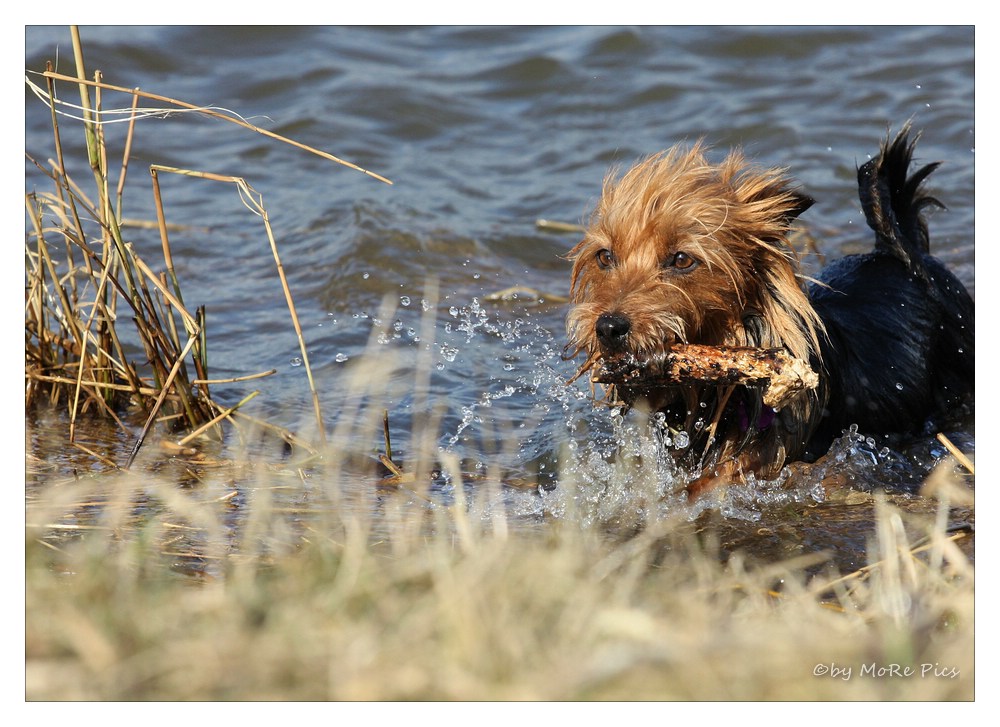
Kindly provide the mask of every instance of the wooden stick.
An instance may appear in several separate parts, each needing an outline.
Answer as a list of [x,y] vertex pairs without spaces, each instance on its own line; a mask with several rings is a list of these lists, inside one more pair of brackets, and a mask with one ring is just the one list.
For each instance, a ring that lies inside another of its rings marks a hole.
[[627,357],[601,361],[600,366],[592,381],[622,387],[648,389],[671,387],[701,383],[711,383],[719,385],[741,385],[765,388],[763,403],[778,410],[800,391],[815,388],[818,384],[818,376],[806,363],[794,358],[782,349],[765,349],[746,347],[719,347],[685,344],[672,347],[667,353],[642,361]]

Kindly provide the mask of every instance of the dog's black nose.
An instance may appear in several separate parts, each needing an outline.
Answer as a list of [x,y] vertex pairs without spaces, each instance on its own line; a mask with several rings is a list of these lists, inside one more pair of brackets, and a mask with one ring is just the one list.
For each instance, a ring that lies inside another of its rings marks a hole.
[[604,313],[598,317],[596,325],[597,338],[603,346],[612,351],[619,351],[623,349],[626,338],[631,328],[629,317],[619,313]]

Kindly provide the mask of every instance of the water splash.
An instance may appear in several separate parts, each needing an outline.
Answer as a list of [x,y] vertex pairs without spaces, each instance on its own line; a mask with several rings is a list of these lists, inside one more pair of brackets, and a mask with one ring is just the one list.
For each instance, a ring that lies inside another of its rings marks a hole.
[[[451,320],[444,328],[446,342],[441,342],[439,368],[459,361],[474,350],[495,352],[488,384],[472,403],[459,405],[459,419],[453,430],[441,438],[439,449],[470,461],[483,456],[484,432],[494,432],[513,423],[515,438],[504,438],[507,447],[493,457],[505,471],[526,474],[537,482],[530,498],[518,496],[510,503],[515,516],[542,516],[573,520],[587,526],[639,527],[655,519],[675,516],[693,520],[709,508],[732,518],[758,520],[762,508],[818,498],[815,486],[789,488],[784,475],[771,482],[753,480],[737,488],[723,489],[717,495],[690,502],[685,487],[695,476],[678,465],[671,452],[689,447],[690,439],[686,432],[668,432],[662,416],[635,409],[626,416],[595,403],[587,386],[565,384],[575,367],[562,359],[563,336],[523,315],[505,319],[492,315],[475,298],[466,306],[453,305],[447,310]],[[517,412],[495,410],[501,399]]]
[[852,425],[839,439],[835,440],[825,456],[818,460],[811,470],[810,478],[820,482],[834,477],[845,486],[857,490],[869,492],[879,489],[903,492],[917,490],[937,461],[932,452],[928,458],[911,456],[895,451],[887,446],[880,446],[873,437],[861,433],[856,425]]
[[[824,479],[835,473],[864,490],[910,478],[905,459],[852,429],[833,445],[830,455],[804,477],[793,477],[788,467],[771,481],[751,477],[744,483],[721,488],[691,502],[685,488],[696,475],[679,467],[672,454],[691,445],[687,432],[668,432],[660,415],[634,410],[626,416],[596,404],[586,384],[566,385],[575,365],[562,359],[564,337],[560,321],[526,312],[505,316],[509,309],[486,309],[476,297],[465,305],[450,304],[435,334],[436,370],[448,381],[462,382],[438,445],[440,453],[457,456],[470,475],[477,476],[478,469],[494,468],[517,479],[534,482],[534,488],[509,491],[506,503],[514,517],[545,517],[571,520],[585,526],[641,527],[652,521],[669,517],[693,520],[710,510],[736,520],[756,522],[770,509],[824,500]],[[398,319],[391,327],[386,343],[398,339],[407,328]]]

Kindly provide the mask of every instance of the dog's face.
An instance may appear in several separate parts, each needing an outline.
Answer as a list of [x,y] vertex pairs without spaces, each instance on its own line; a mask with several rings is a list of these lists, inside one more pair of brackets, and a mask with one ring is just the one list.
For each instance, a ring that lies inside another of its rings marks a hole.
[[[717,166],[708,163],[698,145],[689,150],[674,150],[643,161],[618,180],[606,179],[602,195],[584,239],[569,253],[573,264],[571,290],[572,308],[567,320],[571,350],[588,354],[583,371],[599,359],[629,354],[641,359],[664,352],[677,342],[717,345],[788,346],[784,333],[796,340],[804,334],[801,318],[809,319],[811,310],[796,276],[796,266],[785,240],[790,221],[811,204],[811,200],[793,192],[778,170],[759,171],[746,168],[740,154],[732,154]],[[792,342],[794,355],[808,354],[798,349],[798,340]]]

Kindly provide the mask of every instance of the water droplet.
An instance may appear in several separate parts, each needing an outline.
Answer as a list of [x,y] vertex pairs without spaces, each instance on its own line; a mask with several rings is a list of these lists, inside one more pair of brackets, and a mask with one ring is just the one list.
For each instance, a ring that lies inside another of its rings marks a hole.
[[335,361],[338,362],[346,362],[349,358],[346,354],[342,353],[338,353],[335,357]]
[[688,433],[684,431],[679,431],[673,438],[674,446],[678,449],[684,449],[688,447],[690,443],[690,439]]
[[409,296],[404,295],[400,297],[400,304],[405,307],[406,307],[410,306],[411,302],[411,300]]
[[365,280],[369,279],[370,275],[368,272],[366,272],[362,274],[362,278]]
[[895,383],[895,388],[900,391],[902,391],[904,387],[903,387],[902,383],[898,382]]
[[293,357],[290,361],[290,365],[294,367],[296,367],[301,366],[303,362],[301,358],[299,357]]

